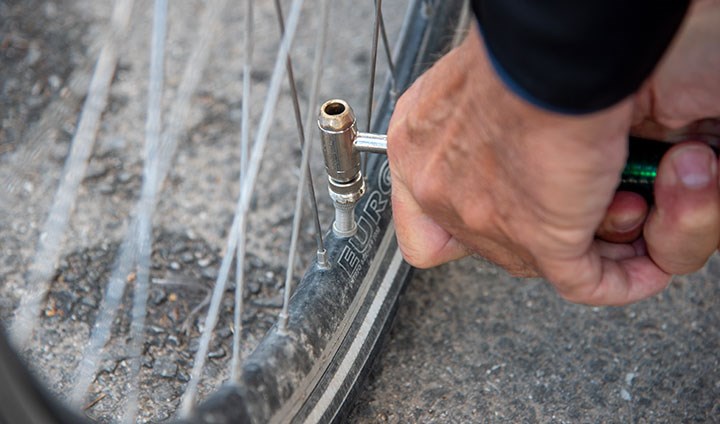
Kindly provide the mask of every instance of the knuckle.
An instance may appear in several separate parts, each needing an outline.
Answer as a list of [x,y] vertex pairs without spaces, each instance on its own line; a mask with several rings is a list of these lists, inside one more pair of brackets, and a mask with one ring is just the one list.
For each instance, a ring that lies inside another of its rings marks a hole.
[[694,252],[686,253],[681,255],[676,252],[658,252],[649,246],[649,254],[658,267],[669,274],[678,275],[682,275],[695,272],[702,268],[712,254],[712,249],[709,253],[703,252]]
[[605,304],[604,300],[604,294],[599,289],[599,285],[583,285],[581,286],[576,286],[569,289],[557,290],[559,295],[564,299],[569,302],[577,304],[592,305],[600,305]]
[[586,290],[584,287],[573,284],[565,284],[556,282],[552,282],[557,292],[561,297],[567,301],[574,303],[585,303],[587,298]]
[[429,119],[425,118],[423,112],[418,109],[410,109],[406,115],[403,122],[405,131],[408,137],[409,142],[417,145],[423,143],[434,130],[433,126]]
[[562,228],[554,226],[540,226],[532,237],[532,245],[536,246],[534,254],[539,257],[543,257],[550,253],[571,256],[584,249],[591,239],[592,233],[588,233],[587,229],[581,227],[575,228]]
[[585,267],[574,267],[570,268],[563,268],[552,274],[544,276],[552,283],[558,294],[566,301],[577,304],[594,305],[599,305],[604,303],[605,293],[602,284],[597,275],[595,275]]
[[568,291],[558,290],[558,295],[566,301],[577,304],[588,304],[587,299],[576,291]]
[[425,208],[438,204],[441,200],[442,192],[447,188],[441,183],[440,179],[428,173],[417,173],[414,177],[412,186],[413,194],[418,204]]
[[688,213],[678,217],[672,225],[656,228],[646,234],[647,247],[649,255],[660,268],[671,274],[685,274],[697,271],[701,268],[717,248],[719,239],[719,229],[716,220],[708,222],[703,214]]
[[556,291],[560,297],[569,302],[579,304],[592,304],[591,300],[594,290],[589,290],[587,285],[582,285],[575,282],[560,282],[551,280],[554,287],[555,287]]
[[399,237],[398,242],[402,255],[405,261],[415,268],[424,269],[431,268],[434,264],[426,250],[419,248],[417,248],[422,245],[419,245],[410,240],[404,239]]
[[675,227],[677,231],[690,238],[694,239],[699,238],[703,239],[716,237],[718,230],[718,220],[720,217],[720,212],[716,201],[704,207],[699,207],[685,208],[675,215]]

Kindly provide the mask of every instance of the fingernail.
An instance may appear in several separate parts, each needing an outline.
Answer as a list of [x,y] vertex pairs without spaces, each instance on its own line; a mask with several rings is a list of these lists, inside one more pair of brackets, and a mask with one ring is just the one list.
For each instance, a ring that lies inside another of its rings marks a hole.
[[642,216],[639,218],[633,215],[617,215],[610,218],[610,223],[615,231],[622,233],[628,232],[636,228],[640,223]]
[[716,171],[716,167],[714,155],[705,148],[697,147],[687,147],[677,151],[673,156],[673,164],[676,172],[681,182],[686,188],[697,189],[706,187],[714,178]]

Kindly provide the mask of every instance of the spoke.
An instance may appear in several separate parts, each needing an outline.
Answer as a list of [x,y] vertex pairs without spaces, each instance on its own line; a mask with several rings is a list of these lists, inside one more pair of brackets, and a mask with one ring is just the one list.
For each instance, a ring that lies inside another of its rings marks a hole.
[[254,49],[254,16],[253,8],[254,0],[247,0],[245,12],[246,17],[244,39],[244,47],[245,53],[243,69],[241,125],[241,156],[240,160],[241,170],[241,177],[245,174],[248,163],[248,159],[250,139],[250,128],[249,124],[250,116],[252,57]]
[[285,34],[282,38],[271,78],[261,119],[259,124],[247,170],[244,174],[243,182],[225,252],[215,284],[210,306],[206,316],[205,325],[194,360],[193,367],[188,385],[181,402],[180,416],[186,418],[192,413],[199,382],[207,355],[210,340],[218,319],[219,311],[229,272],[239,237],[239,230],[244,227],[249,206],[258,172],[279,96],[281,82],[284,77],[284,63],[293,41],[298,24],[303,0],[294,0],[289,15]]
[[[387,34],[384,20],[382,10],[382,8],[377,5],[377,0],[375,0],[379,12],[380,32],[383,43],[384,49],[390,72],[391,82],[391,89],[394,93],[396,89],[396,76],[394,62],[392,56],[389,40]],[[367,131],[370,131],[369,127]]]
[[[307,184],[308,188],[309,200],[313,212],[315,228],[315,233],[318,256],[321,266],[326,266],[324,253],[325,249],[322,236],[322,232],[311,171],[308,167],[305,172],[309,175],[301,177]],[[294,113],[301,149],[305,144],[305,132],[303,128],[298,96],[293,70],[291,58],[288,53],[286,64],[288,80],[291,91],[291,96],[293,104]],[[285,30],[284,20],[280,0],[274,1],[281,32],[282,35]],[[312,115],[311,110],[315,107],[314,103],[308,110],[308,114]]]
[[[247,0],[245,11],[246,20],[245,24],[244,43],[245,54],[243,72],[242,113],[241,122],[241,160],[240,185],[242,185],[247,167],[249,144],[249,116],[251,89],[252,54],[254,45],[253,30],[254,25],[253,8],[253,0]],[[233,332],[233,343],[230,381],[239,381],[241,369],[241,361],[240,344],[242,337],[242,322],[244,287],[245,283],[244,274],[245,239],[246,229],[244,225],[239,232],[238,246],[236,258],[236,279]]]
[[72,141],[70,150],[54,200],[47,218],[42,228],[37,250],[29,271],[29,289],[22,297],[16,310],[10,333],[19,349],[25,348],[33,333],[38,321],[43,302],[49,290],[51,277],[59,258],[61,247],[72,210],[76,201],[79,186],[84,177],[99,127],[101,116],[107,104],[110,86],[118,60],[117,44],[120,37],[126,32],[134,0],[119,0],[115,3],[111,20],[111,32],[100,53],[90,84],[77,129]]
[[95,373],[103,348],[110,336],[112,323],[121,304],[127,281],[131,278],[131,268],[136,261],[137,247],[137,224],[134,220],[129,227],[126,236],[120,248],[118,258],[115,263],[107,288],[105,296],[102,301],[95,324],[92,329],[90,339],[86,346],[78,367],[76,381],[70,397],[72,403],[78,407],[82,405],[88,388],[94,379]]
[[147,306],[152,236],[152,218],[158,186],[157,181],[158,162],[157,158],[161,129],[162,97],[164,65],[164,50],[166,34],[167,12],[167,0],[155,0],[154,7],[148,94],[148,102],[145,132],[145,162],[143,172],[143,186],[137,215],[138,225],[139,250],[137,264],[137,275],[135,284],[130,332],[130,368],[128,398],[124,419],[124,423],[135,423],[137,414],[139,393],[139,381]]
[[369,93],[367,111],[367,120],[366,131],[370,133],[371,129],[372,115],[374,95],[374,89],[376,73],[377,58],[378,42],[380,26],[382,18],[381,9],[382,11],[382,0],[375,0],[375,14],[371,52],[370,80],[368,90]]
[[[312,144],[312,136],[303,147],[302,152],[300,178],[297,189],[290,247],[284,290],[283,306],[280,316],[280,331],[285,332],[289,317],[288,310],[293,278],[293,273],[302,212],[303,189],[306,175],[309,176],[309,161]],[[316,54],[313,66],[313,77],[308,106],[308,112],[316,106],[319,91],[319,87],[323,69],[323,62],[326,45],[329,19],[329,0],[322,0],[321,6],[322,10],[320,31],[316,39]],[[311,130],[315,122],[315,115],[309,112],[305,125],[306,134],[312,134]]]
[[[367,108],[367,118],[366,133],[371,131],[375,79],[377,59],[378,42],[381,19],[382,0],[375,0],[375,14],[371,52],[371,57],[370,78],[368,90],[369,94]],[[365,177],[367,166],[367,153],[362,153],[362,173]]]
[[[135,212],[136,217],[143,216],[149,221],[157,201],[157,192],[166,176],[181,133],[185,128],[192,96],[200,80],[209,56],[210,47],[216,30],[220,25],[220,19],[225,1],[216,1],[208,4],[198,31],[199,35],[188,60],[178,91],[178,95],[170,111],[167,130],[163,133],[157,153],[154,157],[147,157],[147,161],[153,164],[151,176],[143,181],[142,193],[152,193],[151,201],[146,203],[140,202]],[[79,405],[93,380],[104,346],[109,338],[113,320],[117,314],[133,265],[137,263],[137,255],[141,249],[139,233],[140,221],[137,217],[132,222],[122,244],[108,284],[107,292],[101,304],[96,322],[78,369],[76,383],[71,397],[74,403]],[[144,231],[149,232],[149,223]]]
[[244,260],[246,244],[246,221],[243,219],[242,226],[238,232],[238,244],[236,258],[236,283],[234,313],[233,338],[233,350],[230,371],[231,369],[230,381],[235,382],[239,381],[241,373],[242,359],[240,349],[240,344],[242,337],[242,326],[243,300],[245,283],[244,278]]

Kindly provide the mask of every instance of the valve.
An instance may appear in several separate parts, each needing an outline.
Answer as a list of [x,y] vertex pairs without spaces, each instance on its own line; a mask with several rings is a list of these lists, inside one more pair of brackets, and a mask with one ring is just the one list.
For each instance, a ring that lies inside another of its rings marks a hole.
[[335,208],[335,219],[333,225],[333,231],[336,236],[343,238],[353,237],[357,230],[354,213],[355,206],[362,197],[366,189],[364,178],[362,174],[360,153],[365,152],[385,154],[387,149],[387,135],[358,132],[355,115],[348,103],[340,99],[332,99],[324,103],[321,107],[318,120],[318,125],[321,131],[322,148],[328,179],[329,193]]

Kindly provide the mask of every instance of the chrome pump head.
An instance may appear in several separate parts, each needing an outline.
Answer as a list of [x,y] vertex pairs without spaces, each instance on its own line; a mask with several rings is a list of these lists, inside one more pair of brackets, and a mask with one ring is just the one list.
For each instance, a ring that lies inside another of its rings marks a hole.
[[385,135],[362,133],[358,133],[355,115],[348,103],[340,99],[327,100],[321,107],[318,120],[318,125],[321,131],[322,148],[325,161],[325,166],[328,176],[329,192],[335,207],[335,220],[333,226],[334,233],[339,237],[352,237],[357,230],[354,214],[354,207],[365,192],[365,183],[361,169],[361,151],[377,153],[385,153],[387,140]]

